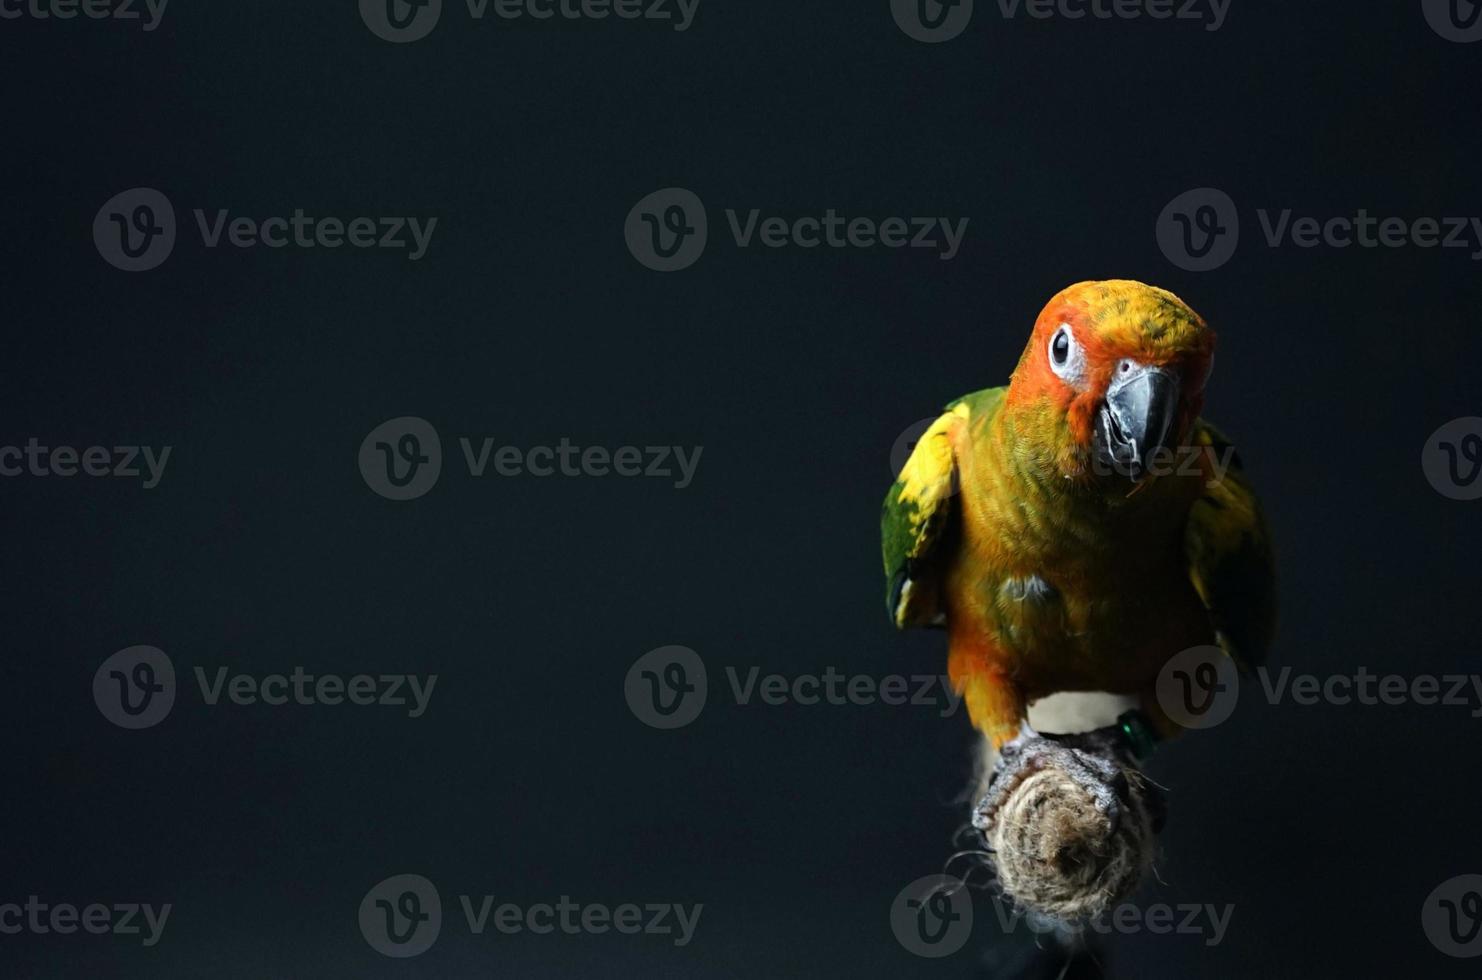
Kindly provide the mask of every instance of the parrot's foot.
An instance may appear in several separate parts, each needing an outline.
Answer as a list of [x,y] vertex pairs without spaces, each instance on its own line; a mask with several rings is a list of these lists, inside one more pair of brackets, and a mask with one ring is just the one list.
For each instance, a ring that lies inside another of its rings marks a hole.
[[988,833],[1001,807],[1030,775],[1050,767],[1061,771],[1089,796],[1095,809],[1109,822],[1109,836],[1116,834],[1124,807],[1131,805],[1129,781],[1115,745],[1099,732],[1076,736],[1040,736],[1025,722],[1018,736],[1002,746],[986,792],[973,810],[972,824],[979,832]]

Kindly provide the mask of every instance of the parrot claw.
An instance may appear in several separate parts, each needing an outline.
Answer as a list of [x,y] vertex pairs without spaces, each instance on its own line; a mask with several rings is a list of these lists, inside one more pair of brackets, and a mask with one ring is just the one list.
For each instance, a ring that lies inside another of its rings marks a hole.
[[1119,828],[1124,806],[1130,805],[1131,789],[1125,770],[1115,751],[1096,751],[1110,748],[1084,736],[1041,736],[1026,724],[1018,736],[1002,747],[986,791],[974,810],[972,821],[974,827],[981,832],[988,832],[1002,806],[1029,776],[1043,769],[1054,768],[1064,773],[1089,795],[1094,807],[1109,823],[1108,835],[1114,835]]

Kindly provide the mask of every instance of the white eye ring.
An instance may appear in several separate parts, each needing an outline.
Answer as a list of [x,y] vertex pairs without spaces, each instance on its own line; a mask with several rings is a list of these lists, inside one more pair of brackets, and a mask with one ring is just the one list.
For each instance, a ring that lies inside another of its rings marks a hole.
[[1069,324],[1063,322],[1050,338],[1047,350],[1047,355],[1052,371],[1063,380],[1077,386],[1083,385],[1085,380],[1085,360],[1084,353]]

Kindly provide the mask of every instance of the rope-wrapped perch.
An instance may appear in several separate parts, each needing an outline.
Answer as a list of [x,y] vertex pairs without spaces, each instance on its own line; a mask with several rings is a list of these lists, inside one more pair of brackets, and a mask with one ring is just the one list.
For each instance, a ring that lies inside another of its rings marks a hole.
[[[1134,891],[1152,864],[1163,815],[1161,791],[1136,768],[1124,742],[1105,729],[1088,735],[1055,737],[1056,742],[1091,760],[1105,791],[1094,795],[1102,786],[1087,787],[1084,767],[1076,779],[1050,754],[1029,771],[999,799],[990,814],[981,811],[975,822],[983,833],[1004,895],[1023,909],[1069,923],[1101,917]],[[1097,802],[1113,793],[1119,804],[1115,822]]]

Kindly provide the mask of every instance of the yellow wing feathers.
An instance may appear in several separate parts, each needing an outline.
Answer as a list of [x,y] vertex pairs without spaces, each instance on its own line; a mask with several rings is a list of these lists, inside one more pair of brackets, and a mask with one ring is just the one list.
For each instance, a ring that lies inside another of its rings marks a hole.
[[970,418],[970,408],[960,401],[938,418],[920,438],[886,498],[882,512],[882,535],[889,613],[898,627],[933,625],[941,614],[940,577],[937,566],[943,538],[950,534],[957,488],[957,474],[953,445],[954,432]]

